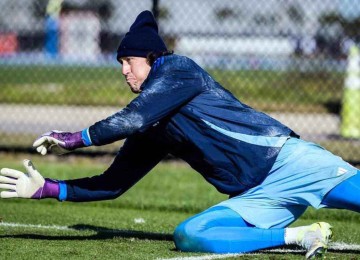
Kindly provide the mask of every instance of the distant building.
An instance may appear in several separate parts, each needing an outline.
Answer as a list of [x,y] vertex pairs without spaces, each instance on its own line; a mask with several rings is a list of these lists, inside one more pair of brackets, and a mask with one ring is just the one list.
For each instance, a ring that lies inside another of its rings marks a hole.
[[[319,28],[318,18],[324,13],[339,12],[350,17],[360,17],[360,9],[358,0],[293,0],[289,1],[279,0],[184,0],[159,0],[160,9],[164,11],[164,17],[160,17],[160,25],[162,33],[181,35],[197,34],[223,36],[245,35],[270,36],[285,36],[314,35]],[[39,9],[46,6],[47,0],[0,0],[0,31],[8,30],[23,31],[21,32],[42,30],[43,26],[42,18],[35,12]],[[64,4],[87,7],[100,3],[109,4],[111,8],[111,15],[104,25],[105,29],[115,33],[122,33],[126,32],[138,13],[143,10],[152,8],[152,0],[121,1],[115,0],[100,0],[96,1],[84,0],[65,0]]]
[[[159,0],[159,15],[158,20],[161,33],[167,40],[171,40],[171,45],[178,53],[191,54],[201,56],[210,54],[217,57],[252,55],[269,56],[288,56],[295,53],[310,56],[317,50],[318,39],[314,40],[316,36],[322,30],[319,18],[325,14],[338,13],[350,19],[360,17],[360,5],[358,0],[180,0]],[[153,0],[135,0],[131,1],[103,0],[92,1],[88,0],[64,0],[64,5],[81,9],[92,9],[100,19],[99,45],[102,52],[111,52],[115,51],[120,39],[127,31],[139,12],[146,9],[152,10]],[[17,34],[19,38],[19,51],[28,48],[41,49],[44,31],[44,18],[41,14],[41,10],[46,6],[47,0],[0,0],[0,33],[9,32]],[[336,26],[332,29],[332,33],[340,33]]]

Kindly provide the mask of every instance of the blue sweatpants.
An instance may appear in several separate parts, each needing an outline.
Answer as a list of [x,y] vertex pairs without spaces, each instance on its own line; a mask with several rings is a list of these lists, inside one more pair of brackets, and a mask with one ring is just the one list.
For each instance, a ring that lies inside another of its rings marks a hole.
[[186,252],[201,252],[224,253],[228,253],[249,252],[271,247],[280,246],[284,244],[284,229],[263,229],[257,228],[244,221],[238,213],[228,208],[220,206],[215,206],[181,223],[176,229],[174,233],[174,240],[177,249]]
[[[176,229],[174,233],[175,244],[178,250],[190,252],[230,253],[245,253],[267,248],[281,246],[285,244],[284,237],[285,228],[271,228],[269,229],[257,228],[245,221],[238,213],[227,207],[219,206],[215,206],[182,222]],[[357,174],[345,180],[327,193],[322,202],[327,208],[335,208],[353,210],[351,211],[360,212],[360,200],[358,194],[360,194],[360,170]]]

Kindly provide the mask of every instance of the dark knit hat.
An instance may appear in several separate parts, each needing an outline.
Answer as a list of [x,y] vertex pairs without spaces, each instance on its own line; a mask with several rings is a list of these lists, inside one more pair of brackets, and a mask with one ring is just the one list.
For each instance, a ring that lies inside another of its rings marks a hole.
[[129,31],[122,40],[118,48],[117,53],[117,59],[127,56],[143,57],[147,57],[148,53],[153,52],[159,52],[168,51],[162,39],[158,34],[158,27],[154,17],[151,12],[146,10],[140,13],[137,17],[135,21],[131,26]]

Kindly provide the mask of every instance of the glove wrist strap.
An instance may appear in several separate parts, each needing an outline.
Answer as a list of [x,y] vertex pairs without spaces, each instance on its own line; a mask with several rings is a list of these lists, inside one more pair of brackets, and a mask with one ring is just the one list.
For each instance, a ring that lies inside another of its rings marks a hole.
[[43,187],[38,189],[35,194],[30,198],[34,199],[55,198],[56,198],[60,197],[59,196],[60,191],[59,184],[56,180],[54,180],[46,178],[45,181],[44,185]]

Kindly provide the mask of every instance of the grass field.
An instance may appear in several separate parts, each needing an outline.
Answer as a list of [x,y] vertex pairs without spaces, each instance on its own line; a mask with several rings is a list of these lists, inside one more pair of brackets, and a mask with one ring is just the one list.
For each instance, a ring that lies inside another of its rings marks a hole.
[[[0,66],[0,103],[52,104],[91,105],[124,106],[136,96],[130,92],[121,74],[120,67],[90,67],[32,66]],[[268,71],[235,71],[209,70],[210,74],[225,87],[231,91],[241,100],[258,109],[269,111],[325,112],[339,105],[342,94],[344,78],[344,73],[328,72],[303,73],[296,71],[286,71],[282,72]]]
[[[83,203],[58,202],[53,200],[43,200],[39,201],[14,199],[0,201],[0,259],[175,259],[303,259],[304,251],[292,248],[264,251],[246,255],[227,256],[193,253],[176,252],[172,239],[172,232],[179,223],[189,217],[226,198],[211,186],[203,181],[201,176],[189,168],[186,164],[178,162],[163,162],[123,196],[115,200],[99,202]],[[334,227],[334,243],[327,255],[327,259],[360,259],[360,214],[338,210],[316,210],[309,209],[293,226],[309,224],[318,221],[329,221]],[[75,178],[94,175],[103,172],[111,162],[112,158],[55,157],[51,156],[0,154],[0,168],[7,167],[22,170],[21,161],[25,158],[31,159],[44,176],[59,179]],[[345,250],[339,250],[340,245],[345,245]]]

